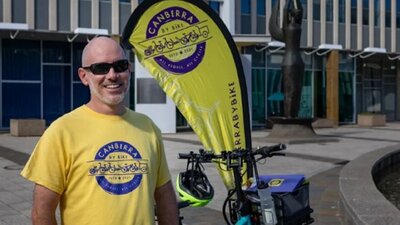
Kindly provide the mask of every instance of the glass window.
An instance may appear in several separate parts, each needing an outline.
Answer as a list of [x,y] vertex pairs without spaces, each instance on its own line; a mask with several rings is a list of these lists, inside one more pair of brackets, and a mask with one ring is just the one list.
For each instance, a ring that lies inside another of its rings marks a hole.
[[301,0],[301,2],[303,10],[303,19],[307,19],[307,0]]
[[357,22],[357,0],[352,0],[351,3],[351,22],[352,24],[356,24]]
[[390,0],[386,0],[385,11],[385,26],[387,27],[391,27],[391,11],[392,7],[391,2]]
[[354,67],[355,69],[355,59],[348,56],[348,54],[342,53],[340,54],[339,69],[339,85],[338,83],[339,89],[339,123],[351,123],[355,121],[353,117],[355,108],[354,97],[354,89],[353,78],[355,75]]
[[266,32],[266,20],[265,16],[257,16],[257,28],[256,33],[259,34],[265,34]]
[[111,9],[111,2],[100,2],[99,11],[99,27],[102,29],[108,29],[109,33],[111,30],[111,19],[109,18],[112,18]]
[[305,71],[303,79],[303,85],[301,91],[301,97],[299,110],[298,115],[299,118],[312,118],[313,114],[312,111],[312,99],[313,101],[312,92],[312,72],[310,71]]
[[80,0],[79,3],[79,25],[77,26],[82,27],[90,28],[91,26],[91,1],[87,0]]
[[41,114],[40,113],[41,108],[40,105],[40,84],[22,83],[2,83],[2,94],[3,98],[2,100],[3,104],[2,115],[2,127],[9,127],[9,120],[12,119],[35,118],[40,118]]
[[58,1],[57,4],[57,28],[58,30],[67,31],[69,32],[71,30],[70,23],[70,14],[71,16],[70,9],[70,1]]
[[257,15],[261,15],[265,16],[266,14],[266,9],[265,0],[257,0]]
[[40,56],[40,42],[38,41],[14,40],[8,39],[2,39],[2,57],[3,61],[2,72],[2,80],[40,80],[40,65],[41,61]]
[[49,18],[49,1],[47,0],[36,0],[35,3],[35,25],[35,29],[46,30],[48,30]]
[[12,8],[12,22],[19,23],[26,23],[26,11],[25,13],[26,5],[26,1],[24,0],[13,0],[12,2],[11,0]]
[[[397,1],[396,8],[396,22],[397,28],[400,28],[400,3],[398,2]],[[388,5],[387,3],[386,5]]]
[[354,111],[354,105],[353,98],[354,100],[353,91],[353,73],[351,72],[340,72],[339,75],[339,121],[342,122],[352,122],[354,121],[353,117]]
[[375,26],[379,26],[380,24],[380,0],[379,1],[375,0],[374,3],[374,24]]
[[368,25],[369,23],[369,0],[363,0],[363,11],[362,9],[363,16],[362,14],[363,21],[363,25]]
[[251,1],[249,0],[242,0],[241,3],[241,33],[244,34],[250,34],[251,32]]
[[314,98],[312,103],[308,103],[313,105],[313,117],[326,118],[326,74],[324,66],[326,65],[325,59],[314,54],[306,60],[304,61],[307,62],[307,61],[310,63],[305,63],[306,65],[305,77],[307,73],[312,73],[314,85],[313,89],[314,93],[312,98]]
[[264,124],[265,122],[265,74],[266,70],[263,68],[253,68],[252,71],[252,85],[251,83],[252,91],[252,115],[253,125],[260,124]]
[[327,0],[326,3],[326,21],[328,22],[332,22],[333,20],[333,0]]
[[313,19],[319,21],[320,19],[320,0],[314,0],[313,5]]
[[[2,22],[3,18],[3,4],[0,4],[0,19]],[[1,1],[0,0],[0,2],[1,2]]]
[[152,78],[139,78],[141,79],[137,79],[137,103],[142,104],[165,104],[166,102],[166,95],[158,84],[156,80]]
[[48,63],[48,62],[53,63],[69,63],[71,62],[70,49],[71,44],[67,42],[60,42],[47,41],[43,42],[43,62]]
[[267,55],[267,62],[268,68],[280,69],[283,59],[283,54],[279,54],[279,51],[278,53],[270,54]]
[[80,43],[74,42],[73,45],[73,62],[72,73],[73,81],[79,81],[80,83],[80,79],[78,75],[78,68],[82,66],[82,56],[83,48],[85,47],[86,43]]
[[129,18],[131,14],[131,7],[130,3],[120,3],[119,12],[119,30],[120,32],[118,33],[122,33]]
[[242,13],[241,20],[241,33],[244,34],[250,34],[251,32],[251,19],[250,15],[243,15]]
[[70,101],[70,87],[71,83],[70,74],[71,66],[43,66],[43,104],[44,118],[46,119],[46,123],[49,124],[59,117],[65,113],[70,111],[71,104]]
[[265,6],[266,8],[265,1],[266,0],[257,0],[257,14],[256,25],[257,23],[256,29],[256,33],[259,34],[265,34],[266,32],[266,13]]
[[381,92],[381,90],[370,89],[366,89],[364,93],[365,93],[364,97],[365,105],[366,105],[365,110],[367,112],[382,112]]
[[244,48],[244,54],[250,54],[252,57],[252,66],[255,67],[265,67],[265,51],[259,51],[261,52],[256,51],[256,49],[257,47],[252,46],[254,47],[248,47]]
[[74,83],[73,86],[73,108],[76,108],[85,104],[90,100],[90,92],[89,88],[81,83]]
[[251,1],[249,0],[242,0],[241,3],[241,13],[244,14],[250,14],[251,12]]
[[[282,77],[281,70],[275,69],[268,69],[267,72],[267,98],[265,102],[266,102],[267,106],[267,115],[270,116],[283,116],[284,114],[283,103],[283,96],[282,81]],[[255,107],[253,102],[253,108]]]
[[219,16],[220,12],[220,2],[212,1],[211,2],[210,0],[209,5]]
[[339,23],[344,23],[345,21],[345,8],[346,6],[345,7],[345,3],[346,5],[345,0],[339,0]]

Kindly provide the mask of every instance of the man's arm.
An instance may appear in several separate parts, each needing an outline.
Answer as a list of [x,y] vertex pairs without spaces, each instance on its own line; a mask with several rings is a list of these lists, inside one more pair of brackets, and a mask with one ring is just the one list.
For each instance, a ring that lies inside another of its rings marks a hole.
[[177,225],[179,224],[178,213],[176,197],[172,186],[171,181],[170,181],[160,187],[156,188],[155,193],[156,208],[158,223],[160,225]]
[[32,215],[32,225],[57,225],[55,214],[56,209],[60,199],[60,195],[53,191],[43,186],[36,184],[34,190],[33,205],[32,212],[31,217]]

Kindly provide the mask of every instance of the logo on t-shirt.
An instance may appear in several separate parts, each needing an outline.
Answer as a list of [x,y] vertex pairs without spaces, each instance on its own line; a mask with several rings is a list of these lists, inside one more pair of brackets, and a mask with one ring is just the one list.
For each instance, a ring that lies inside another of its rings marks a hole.
[[99,186],[107,192],[112,194],[121,195],[129,193],[136,189],[140,185],[143,175],[148,172],[148,161],[142,158],[138,150],[128,143],[121,141],[115,141],[102,146],[97,152],[94,160],[88,162],[90,163],[89,175],[95,177]]

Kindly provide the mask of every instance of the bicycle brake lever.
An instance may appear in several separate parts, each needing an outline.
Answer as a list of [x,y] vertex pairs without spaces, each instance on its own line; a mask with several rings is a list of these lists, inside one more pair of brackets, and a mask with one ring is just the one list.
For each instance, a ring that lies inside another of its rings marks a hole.
[[271,153],[269,157],[278,156],[284,156],[287,154],[283,153]]

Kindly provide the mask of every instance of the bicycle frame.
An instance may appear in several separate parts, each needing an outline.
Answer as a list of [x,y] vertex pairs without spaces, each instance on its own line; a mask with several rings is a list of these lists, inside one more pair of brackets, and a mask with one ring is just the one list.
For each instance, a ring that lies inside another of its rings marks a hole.
[[[228,191],[228,195],[223,206],[223,212],[224,218],[227,224],[235,223],[236,224],[253,224],[255,225],[260,224],[260,213],[253,209],[253,204],[250,200],[246,198],[246,193],[242,190],[243,181],[241,172],[245,161],[247,165],[245,172],[253,174],[254,171],[254,179],[259,182],[258,172],[255,158],[254,155],[262,155],[262,158],[271,157],[275,155],[282,155],[282,153],[273,153],[285,149],[285,145],[277,145],[268,147],[264,147],[255,151],[251,150],[241,150],[225,151],[218,155],[202,150],[200,150],[198,154],[191,152],[188,154],[179,154],[179,158],[188,160],[187,170],[191,164],[193,168],[198,168],[199,164],[212,162],[213,159],[222,159],[228,170],[232,170],[234,176],[235,188]],[[226,213],[226,208],[229,202],[230,219],[227,218]],[[232,202],[232,198],[235,193],[236,195],[236,200]],[[250,167],[251,171],[248,171]]]

